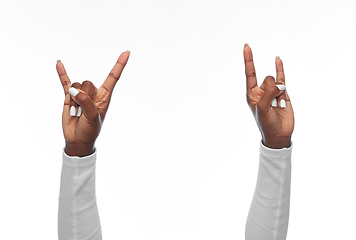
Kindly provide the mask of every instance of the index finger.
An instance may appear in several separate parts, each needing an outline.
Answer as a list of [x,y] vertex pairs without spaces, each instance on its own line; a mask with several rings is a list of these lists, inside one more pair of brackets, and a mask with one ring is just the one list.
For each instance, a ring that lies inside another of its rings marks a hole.
[[65,94],[67,94],[70,87],[71,87],[71,83],[69,77],[68,77],[65,69],[63,63],[59,60],[57,60],[56,68],[62,85],[64,90]]
[[130,51],[125,51],[127,52],[123,52],[119,57],[115,65],[106,79],[102,85],[105,89],[111,93],[120,77],[123,70],[128,60],[130,53]]
[[247,91],[248,91],[256,86],[257,86],[257,82],[256,73],[254,65],[252,51],[248,44],[245,44],[244,49],[244,55],[245,69],[246,81]]

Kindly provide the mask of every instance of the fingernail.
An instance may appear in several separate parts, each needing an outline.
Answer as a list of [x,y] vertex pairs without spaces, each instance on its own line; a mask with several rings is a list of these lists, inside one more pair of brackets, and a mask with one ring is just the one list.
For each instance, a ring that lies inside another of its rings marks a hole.
[[76,97],[76,95],[80,92],[78,90],[72,87],[67,91],[74,97]]
[[271,103],[272,108],[273,107],[277,107],[277,100],[278,99],[274,98]]
[[249,45],[250,44],[246,43],[245,42],[244,47],[248,47]]
[[125,51],[130,54],[131,52],[128,50]]
[[286,86],[284,85],[276,85],[279,90],[281,91],[285,91],[286,90]]
[[280,107],[282,108],[286,108],[287,107],[286,102],[283,98],[280,102]]
[[70,111],[70,116],[76,116],[76,110],[75,106],[71,106]]
[[79,105],[78,110],[78,111],[76,115],[78,117],[80,117],[82,113],[82,109]]
[[281,58],[280,57],[280,56],[276,56],[276,60]]
[[61,62],[61,60],[57,60],[57,63]]

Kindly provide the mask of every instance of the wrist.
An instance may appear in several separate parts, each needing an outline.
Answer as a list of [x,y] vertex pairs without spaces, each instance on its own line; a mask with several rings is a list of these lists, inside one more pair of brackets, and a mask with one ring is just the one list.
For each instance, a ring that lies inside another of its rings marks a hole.
[[78,143],[66,142],[66,145],[64,150],[67,155],[70,156],[84,157],[90,155],[94,153],[95,149],[94,143]]
[[274,149],[278,149],[287,148],[291,147],[291,136],[286,136],[288,137],[269,138],[263,137],[262,140],[263,145],[269,148]]

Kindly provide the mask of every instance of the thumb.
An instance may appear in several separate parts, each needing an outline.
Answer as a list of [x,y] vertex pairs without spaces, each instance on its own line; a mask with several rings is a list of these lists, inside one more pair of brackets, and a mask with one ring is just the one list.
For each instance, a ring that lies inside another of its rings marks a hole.
[[94,103],[91,99],[84,91],[71,87],[68,91],[72,97],[72,98],[82,109],[83,113],[85,117],[90,122],[95,120],[98,118],[99,114],[98,110]]
[[268,113],[272,108],[271,104],[274,99],[280,95],[280,91],[278,87],[274,86],[268,86],[260,98],[256,106],[257,109],[259,113],[263,115]]

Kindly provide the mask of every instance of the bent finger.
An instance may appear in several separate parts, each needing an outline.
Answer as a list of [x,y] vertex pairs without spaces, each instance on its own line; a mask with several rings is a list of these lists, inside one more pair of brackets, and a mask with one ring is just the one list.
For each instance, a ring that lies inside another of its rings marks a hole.
[[278,87],[272,86],[271,87],[267,87],[259,100],[259,101],[256,106],[257,106],[258,111],[263,114],[265,114],[271,110],[273,104],[274,104],[273,102],[276,97],[278,97],[279,91]]
[[271,106],[276,107],[285,108],[287,107],[286,96],[285,98],[284,94],[280,95],[280,96],[275,98],[275,104]]
[[69,90],[69,94],[70,93],[73,99],[81,108],[82,112],[88,121],[89,123],[94,124],[94,122],[98,120],[99,113],[97,108],[94,103],[91,99],[84,91],[76,89],[77,88],[72,88],[70,89]]
[[264,80],[260,87],[264,92],[268,87],[272,87],[276,85],[276,82],[274,77],[272,76],[267,76]]
[[281,84],[276,83],[276,82],[273,76],[267,76],[262,84],[261,84],[260,88],[264,91],[269,87],[273,87],[275,86],[279,89],[279,93],[277,97],[282,95],[284,94],[286,90],[286,86]]
[[[69,107],[69,112],[70,116],[77,116],[79,112],[79,107],[80,107],[78,103],[74,100],[72,96],[70,96]],[[69,88],[68,91],[70,93],[72,92],[70,90],[77,89],[81,89],[82,87],[80,83],[76,82],[72,84],[70,89]],[[72,94],[69,94],[67,95],[71,95]]]
[[[276,98],[277,102],[277,106],[274,107],[287,108],[287,105],[289,101],[290,103],[290,99],[288,94],[285,90],[282,94]],[[280,86],[282,85],[277,85],[277,87]]]
[[97,91],[97,89],[93,83],[89,81],[84,81],[82,84],[81,90],[82,90],[88,95],[92,98],[93,98]]
[[287,104],[286,102],[287,100],[286,90],[286,86],[281,84],[279,84],[275,86],[279,89],[279,95],[276,99],[276,105],[274,107],[280,106],[278,107],[282,108],[286,108]]

